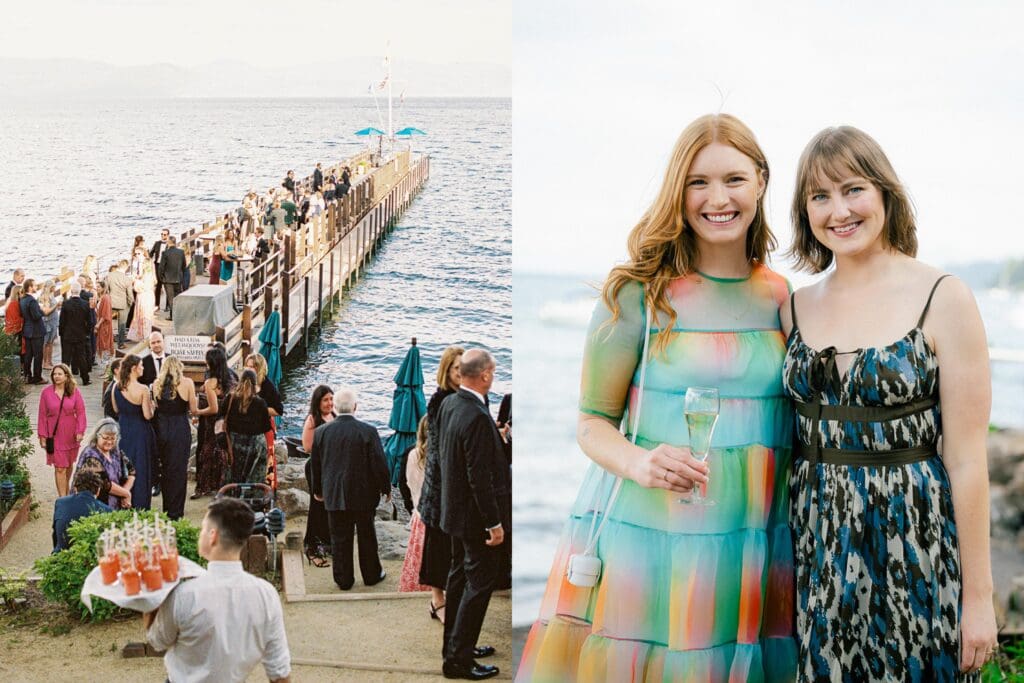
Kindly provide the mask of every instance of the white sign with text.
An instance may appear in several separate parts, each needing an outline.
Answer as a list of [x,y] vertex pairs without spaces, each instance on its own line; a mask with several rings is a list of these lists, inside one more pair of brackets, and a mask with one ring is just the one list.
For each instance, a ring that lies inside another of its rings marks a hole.
[[183,335],[174,335],[165,337],[166,354],[175,356],[183,361],[203,361],[209,345],[213,340],[213,336],[197,335],[199,336]]

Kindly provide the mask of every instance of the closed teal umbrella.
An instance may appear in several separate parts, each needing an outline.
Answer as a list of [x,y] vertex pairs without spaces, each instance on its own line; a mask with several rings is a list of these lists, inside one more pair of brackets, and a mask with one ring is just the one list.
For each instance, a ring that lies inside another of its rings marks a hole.
[[275,309],[267,318],[258,338],[261,343],[259,352],[267,362],[267,376],[274,383],[275,387],[279,386],[283,375],[280,354],[280,340],[281,336],[280,313]]
[[419,351],[414,337],[411,346],[394,378],[396,385],[393,396],[393,403],[388,425],[394,430],[384,447],[393,486],[397,485],[401,468],[400,463],[402,454],[411,446],[415,444],[417,428],[420,420],[426,413],[426,402],[423,390],[423,374]]

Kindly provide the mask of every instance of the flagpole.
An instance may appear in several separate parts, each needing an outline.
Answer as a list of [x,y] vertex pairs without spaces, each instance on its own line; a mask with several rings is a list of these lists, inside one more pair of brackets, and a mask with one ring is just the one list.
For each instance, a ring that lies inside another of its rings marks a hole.
[[390,46],[388,46],[388,53],[386,57],[387,71],[386,78],[388,89],[388,126],[389,152],[393,153],[393,145],[394,141],[392,115],[392,87],[391,74],[390,51]]

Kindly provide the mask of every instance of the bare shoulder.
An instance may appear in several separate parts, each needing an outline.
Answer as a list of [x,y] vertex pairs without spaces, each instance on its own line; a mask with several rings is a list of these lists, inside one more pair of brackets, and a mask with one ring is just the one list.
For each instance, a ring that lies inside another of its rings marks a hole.
[[954,274],[944,278],[935,285],[929,316],[935,316],[936,321],[944,321],[955,322],[957,317],[969,314],[977,315],[978,307],[973,293],[969,286]]

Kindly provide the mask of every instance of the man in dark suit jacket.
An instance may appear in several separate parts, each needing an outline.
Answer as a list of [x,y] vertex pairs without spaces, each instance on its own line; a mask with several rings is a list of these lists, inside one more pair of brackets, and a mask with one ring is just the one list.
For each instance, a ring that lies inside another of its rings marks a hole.
[[91,322],[91,310],[87,302],[81,295],[81,285],[76,281],[71,284],[69,297],[62,306],[59,318],[59,333],[61,340],[62,356],[69,364],[73,373],[81,376],[81,385],[90,385],[89,374],[91,365],[89,361]]
[[148,387],[151,386],[156,379],[161,369],[163,361],[167,358],[164,352],[164,339],[162,333],[158,331],[152,331],[148,338],[150,353],[142,357],[143,372],[139,379],[140,383]]
[[474,659],[494,654],[494,647],[476,645],[500,568],[501,554],[497,548],[505,539],[505,529],[509,526],[511,506],[510,470],[503,453],[501,438],[486,405],[486,397],[493,383],[495,362],[489,353],[481,349],[469,349],[461,357],[462,384],[459,391],[444,400],[438,412],[439,449],[441,472],[441,529],[452,537],[452,565],[446,585],[447,617],[444,624],[443,671],[444,677],[478,680],[498,675],[498,667],[477,664]]
[[314,193],[318,190],[322,188],[323,184],[323,173],[321,167],[321,163],[318,162],[313,173],[312,190]]
[[162,278],[160,277],[162,264],[162,257],[165,249],[168,245],[169,235],[169,229],[162,229],[160,235],[160,239],[155,241],[149,253],[156,271],[157,281],[155,292],[155,303],[158,310],[160,306],[161,292],[163,288]]
[[75,477],[73,485],[75,493],[59,498],[55,501],[52,538],[54,546],[53,553],[60,552],[68,547],[67,528],[76,520],[94,513],[112,512],[112,508],[96,499],[103,485],[99,474],[92,469],[79,469]]
[[355,419],[356,395],[353,390],[343,388],[334,394],[334,404],[339,416],[332,421],[317,428],[314,433],[311,461],[310,493],[318,500],[322,500],[327,511],[333,549],[333,577],[340,589],[348,590],[354,585],[353,551],[353,527],[358,538],[359,562],[362,579],[367,586],[375,585],[386,578],[378,556],[378,545],[374,523],[375,511],[382,495],[390,496],[390,479],[381,440],[375,427]]
[[33,279],[29,278],[23,281],[24,290],[18,305],[24,322],[22,333],[26,351],[26,368],[30,376],[28,384],[43,384],[42,373],[43,345],[45,334],[45,327],[42,310],[34,295],[37,288]]
[[186,259],[183,250],[177,247],[176,237],[168,237],[167,248],[163,254],[157,270],[158,278],[163,284],[167,299],[167,309],[173,320],[173,300],[181,291],[181,284],[183,275],[186,268]]

